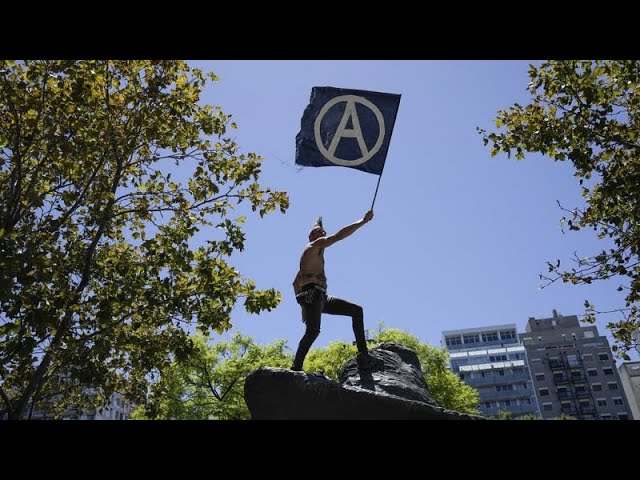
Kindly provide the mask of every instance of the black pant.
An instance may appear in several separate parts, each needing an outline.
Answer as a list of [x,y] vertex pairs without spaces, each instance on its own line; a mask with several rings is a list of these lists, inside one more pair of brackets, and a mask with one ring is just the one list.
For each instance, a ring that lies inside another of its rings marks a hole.
[[315,291],[312,303],[299,302],[301,306],[302,310],[303,319],[306,325],[306,330],[299,344],[295,357],[292,368],[297,369],[302,369],[304,360],[312,344],[318,336],[320,332],[321,318],[322,313],[337,315],[350,316],[352,319],[352,325],[355,336],[357,348],[359,352],[367,352],[367,345],[364,331],[363,312],[362,307],[337,297],[324,295],[321,291]]

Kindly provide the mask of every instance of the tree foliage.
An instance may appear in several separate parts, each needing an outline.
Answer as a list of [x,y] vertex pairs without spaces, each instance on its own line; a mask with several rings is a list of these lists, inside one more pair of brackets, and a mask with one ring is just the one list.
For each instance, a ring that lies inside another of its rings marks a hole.
[[326,348],[312,348],[305,359],[305,370],[309,372],[320,372],[337,382],[339,379],[339,373],[345,363],[350,359],[357,355],[357,347],[353,344],[340,341],[329,342],[329,344]]
[[[490,143],[492,157],[501,152],[523,159],[526,152],[537,152],[559,161],[570,161],[575,168],[575,175],[582,189],[584,204],[570,209],[560,207],[566,212],[561,222],[571,230],[594,229],[599,239],[608,239],[611,246],[591,256],[574,255],[572,268],[562,269],[559,260],[548,263],[548,273],[541,276],[547,285],[558,280],[574,284],[590,284],[598,280],[616,279],[619,284],[618,290],[624,295],[624,306],[615,309],[619,316],[617,321],[608,323],[616,342],[613,348],[621,357],[628,359],[627,351],[637,345],[631,334],[639,328],[640,275],[640,61],[550,61],[529,69],[531,102],[524,106],[516,104],[505,110],[500,110],[496,122],[497,132],[489,133],[479,128],[486,145]],[[584,320],[593,323],[597,314],[603,313],[587,300]]]
[[[207,345],[201,337],[197,339],[196,355],[174,363],[166,369],[158,382],[154,384],[147,404],[136,411],[133,419],[249,419],[250,414],[243,397],[245,377],[252,371],[262,366],[289,368],[293,358],[287,351],[286,341],[280,340],[264,347],[255,343],[251,338],[236,333],[230,342],[223,342],[213,346]],[[374,341],[380,343],[387,341],[396,342],[416,351],[421,362],[432,395],[440,405],[446,408],[466,413],[477,414],[478,394],[476,390],[461,382],[457,376],[447,369],[447,351],[420,342],[417,337],[400,330],[386,329],[382,326]],[[345,362],[356,355],[357,349],[353,345],[338,341],[323,348],[312,348],[305,360],[305,372],[321,372],[336,381],[340,370]]]
[[[276,307],[281,295],[273,289],[260,290],[226,261],[233,251],[244,249],[243,215],[232,216],[233,210],[241,202],[260,214],[289,207],[286,194],[262,187],[258,182],[262,158],[253,153],[242,154],[227,132],[236,125],[217,107],[198,103],[206,83],[217,78],[179,61],[0,61],[0,383],[1,410],[12,418],[22,418],[29,403],[51,400],[66,401],[85,384],[98,388],[104,399],[117,389],[134,401],[143,397],[149,380],[176,358],[183,358],[194,348],[187,332],[196,324],[202,333],[226,331],[230,326],[230,312],[240,297],[249,313]],[[193,236],[205,227],[208,239],[202,246],[194,246]]]
[[[460,380],[458,376],[450,371],[448,365],[448,355],[445,349],[439,348],[423,343],[415,336],[405,331],[386,327],[381,323],[373,338],[374,346],[386,342],[395,342],[415,351],[423,368],[424,375],[429,387],[430,392],[433,397],[442,407],[464,413],[478,414],[479,395],[477,391]],[[327,348],[312,348],[305,360],[305,371],[320,371],[329,377],[337,381],[339,372],[343,364],[349,359],[356,355],[357,350],[354,345],[341,342],[331,342]]]
[[512,420],[514,419],[513,415],[513,412],[512,412],[508,410],[500,410],[496,416],[498,420]]
[[237,333],[230,342],[222,342],[210,347],[202,337],[195,338],[196,353],[183,361],[173,363],[171,367],[165,370],[159,382],[153,385],[149,401],[135,412],[133,419],[204,419],[243,420],[251,418],[244,399],[244,383],[247,375],[261,366],[288,368],[292,361],[291,356],[285,350],[285,341],[281,340],[265,346],[258,345],[250,338]]

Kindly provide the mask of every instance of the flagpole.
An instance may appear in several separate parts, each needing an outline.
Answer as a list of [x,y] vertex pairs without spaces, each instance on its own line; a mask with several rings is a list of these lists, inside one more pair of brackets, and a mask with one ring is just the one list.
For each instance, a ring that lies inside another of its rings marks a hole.
[[379,177],[374,195],[372,203],[371,208],[370,210],[373,211],[373,207],[375,202],[382,175],[382,170],[381,173],[379,176]]
[[[382,166],[382,167],[377,184],[372,203],[371,207],[371,211],[373,211],[373,209],[377,195],[379,186],[386,162],[386,159],[385,161]],[[392,135],[399,108],[399,106],[400,98],[398,101],[398,105],[395,112],[392,124],[391,125],[391,134],[389,138],[389,144],[390,146],[391,139],[391,135]]]

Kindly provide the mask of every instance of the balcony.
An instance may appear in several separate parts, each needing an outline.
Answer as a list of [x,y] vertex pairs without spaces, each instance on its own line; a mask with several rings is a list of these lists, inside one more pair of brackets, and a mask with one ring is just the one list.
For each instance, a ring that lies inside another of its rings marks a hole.
[[561,360],[553,360],[549,359],[548,362],[551,369],[561,369],[566,367],[564,366],[566,366],[564,361],[560,359]]
[[578,413],[577,409],[574,407],[561,407],[560,409],[561,413],[568,415],[577,415]]
[[475,387],[496,384],[521,383],[530,381],[529,375],[524,373],[510,374],[507,369],[504,376],[487,373],[484,378],[468,378],[468,372],[464,372],[465,376],[464,382],[471,386]]
[[568,376],[564,375],[560,376],[553,376],[552,378],[554,382],[556,385],[563,384],[567,384],[570,382],[570,378]]
[[520,399],[527,399],[532,397],[532,390],[525,390],[517,389],[510,391],[499,391],[479,392],[480,402],[491,401],[497,401]]
[[589,398],[591,395],[589,391],[587,390],[576,390],[575,395],[578,398]]
[[481,402],[480,409],[483,415],[490,416],[497,416],[499,412],[505,410],[509,411],[515,415],[533,414],[537,415],[538,413],[535,405],[518,405],[506,406],[502,405],[499,407],[492,406],[491,408],[486,408]]
[[574,398],[574,396],[573,392],[569,391],[563,391],[561,392],[557,392],[557,395],[559,399],[569,399]]

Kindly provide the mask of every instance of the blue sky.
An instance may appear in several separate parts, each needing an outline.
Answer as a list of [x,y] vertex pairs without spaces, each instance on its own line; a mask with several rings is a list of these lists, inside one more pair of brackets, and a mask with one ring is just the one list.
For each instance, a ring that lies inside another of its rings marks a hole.
[[[378,176],[342,167],[302,168],[294,165],[295,138],[313,86],[331,86],[402,94],[402,98],[374,210],[375,220],[324,252],[330,293],[362,305],[365,311],[365,328],[375,329],[379,320],[417,335],[422,341],[440,346],[441,331],[513,322],[523,332],[528,317],[550,317],[553,307],[564,315],[583,314],[585,298],[602,310],[617,308],[622,300],[615,281],[584,286],[555,284],[540,291],[539,273],[546,271],[546,261],[559,258],[567,267],[574,250],[581,256],[592,255],[607,245],[590,232],[561,233],[559,201],[568,208],[581,204],[580,190],[571,165],[532,155],[519,162],[501,155],[492,159],[475,127],[493,129],[497,110],[528,101],[528,64],[538,61],[190,61],[191,65],[216,73],[221,81],[209,85],[201,101],[219,106],[239,124],[232,134],[244,152],[255,152],[265,157],[260,183],[289,193],[291,205],[286,214],[247,217],[245,251],[234,255],[231,262],[242,274],[254,279],[259,288],[276,288],[284,294],[279,308],[256,316],[236,307],[233,317],[233,330],[219,337],[226,340],[238,330],[264,344],[283,338],[294,351],[304,329],[291,287],[310,225],[321,214],[328,234],[361,218],[370,207]],[[313,346],[324,346],[335,340],[353,341],[350,318],[323,315],[321,335]],[[597,324],[602,334],[607,320],[604,316]]]

